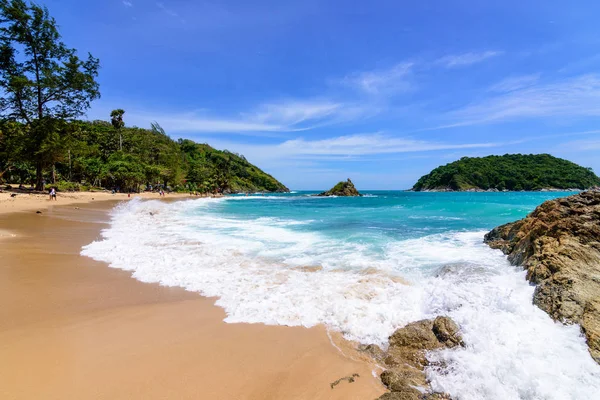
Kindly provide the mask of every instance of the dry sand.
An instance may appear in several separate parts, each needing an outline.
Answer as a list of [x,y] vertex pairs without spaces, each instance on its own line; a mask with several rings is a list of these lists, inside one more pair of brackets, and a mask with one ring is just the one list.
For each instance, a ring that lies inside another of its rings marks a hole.
[[[50,204],[44,200],[27,200],[20,202],[22,212],[0,214],[0,386],[0,399],[59,399],[63,400],[108,399],[373,399],[384,392],[378,379],[372,376],[373,365],[339,338],[335,340],[346,355],[333,347],[324,328],[275,327],[256,324],[224,324],[224,311],[214,305],[214,301],[180,289],[142,283],[131,278],[128,272],[117,270],[79,255],[80,247],[96,239],[107,220],[107,211],[115,202],[91,200],[92,195],[81,193],[91,199],[87,204],[74,204],[83,197],[70,199],[59,195],[58,205],[73,201],[70,206],[52,206],[39,215],[31,211]],[[343,381],[332,390],[329,383],[354,373],[361,375],[353,384]]]

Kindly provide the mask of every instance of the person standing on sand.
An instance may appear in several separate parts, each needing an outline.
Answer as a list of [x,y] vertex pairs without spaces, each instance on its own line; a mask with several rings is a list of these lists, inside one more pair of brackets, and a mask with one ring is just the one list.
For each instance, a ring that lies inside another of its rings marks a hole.
[[55,188],[51,188],[49,195],[50,193],[50,200],[54,200],[56,201],[57,199],[56,192]]

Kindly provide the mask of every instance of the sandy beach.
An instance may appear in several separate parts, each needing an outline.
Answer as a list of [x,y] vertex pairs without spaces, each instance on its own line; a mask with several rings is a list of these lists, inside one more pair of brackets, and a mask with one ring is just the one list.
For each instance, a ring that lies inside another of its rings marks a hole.
[[[56,202],[47,201],[47,196],[21,195],[12,198],[6,193],[0,193],[0,304],[0,399],[337,399],[373,399],[385,391],[373,373],[374,365],[338,337],[334,337],[335,347],[323,327],[310,329],[256,324],[225,324],[223,310],[213,305],[215,299],[203,298],[196,293],[135,281],[129,273],[79,255],[81,247],[97,238],[108,219],[107,211],[119,201],[127,199],[127,195],[103,193],[60,194]],[[332,390],[330,384],[338,379],[356,373],[360,375],[353,384],[343,381]],[[158,194],[142,196],[158,198]]]
[[[50,201],[49,195],[32,193],[21,193],[9,191],[2,191],[0,194],[0,214],[9,213],[20,211],[42,211],[56,206],[98,202],[103,201],[110,201],[115,202],[122,201],[137,197],[147,199],[161,199],[158,193],[145,192],[138,194],[133,194],[117,193],[113,194],[107,191],[97,192],[58,192],[56,201]],[[186,193],[170,193],[165,195],[164,199],[199,198]],[[12,194],[16,194],[13,198]]]

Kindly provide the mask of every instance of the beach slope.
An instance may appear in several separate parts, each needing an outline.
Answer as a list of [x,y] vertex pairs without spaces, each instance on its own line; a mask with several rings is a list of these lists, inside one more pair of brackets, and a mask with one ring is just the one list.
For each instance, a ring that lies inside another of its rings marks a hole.
[[[333,346],[324,328],[278,327],[257,324],[225,324],[223,310],[213,305],[215,301],[184,290],[143,283],[131,278],[128,272],[109,268],[104,264],[78,255],[81,247],[97,238],[101,229],[107,226],[107,212],[116,202],[95,202],[45,208],[42,214],[35,214],[36,206],[0,215],[2,260],[0,264],[0,317],[0,399],[263,399],[372,399],[384,392],[367,361],[346,356]],[[332,389],[330,383],[353,374],[359,374],[352,384],[344,379]]]

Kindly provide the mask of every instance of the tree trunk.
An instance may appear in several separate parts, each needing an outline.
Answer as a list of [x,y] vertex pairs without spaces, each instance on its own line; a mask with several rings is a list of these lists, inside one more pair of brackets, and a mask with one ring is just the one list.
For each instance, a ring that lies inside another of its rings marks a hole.
[[45,190],[44,186],[43,171],[42,163],[37,161],[36,166],[36,190],[41,191]]
[[5,173],[6,173],[12,169],[12,166],[8,166],[4,171],[0,171],[0,183],[4,182],[4,181],[3,177]]

